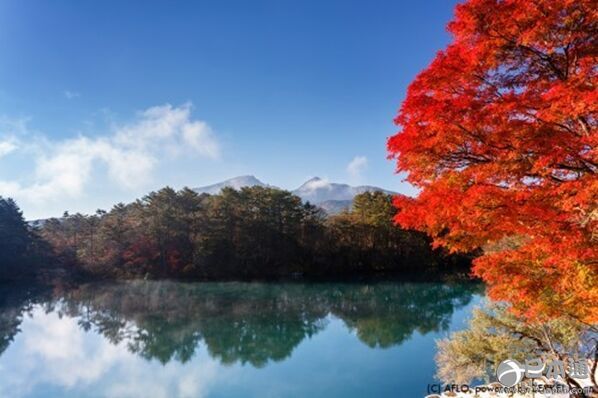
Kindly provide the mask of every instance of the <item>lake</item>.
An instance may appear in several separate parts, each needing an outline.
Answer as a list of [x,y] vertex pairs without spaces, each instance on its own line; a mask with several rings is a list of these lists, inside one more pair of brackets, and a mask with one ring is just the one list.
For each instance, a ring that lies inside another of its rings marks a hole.
[[185,283],[168,281],[135,281],[123,283],[90,284],[67,290],[0,287],[0,397],[370,397],[424,397],[428,383],[435,383],[435,340],[464,327],[473,307],[483,299],[483,288],[475,284],[410,283],[400,282],[356,283]]

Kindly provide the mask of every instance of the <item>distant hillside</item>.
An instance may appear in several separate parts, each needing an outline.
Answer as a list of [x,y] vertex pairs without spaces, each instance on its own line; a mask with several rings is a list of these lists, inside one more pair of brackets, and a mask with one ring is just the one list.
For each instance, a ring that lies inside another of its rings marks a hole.
[[378,187],[370,186],[351,186],[347,184],[329,182],[318,177],[314,177],[306,182],[298,188],[291,192],[305,200],[316,205],[327,201],[352,201],[355,196],[361,193],[366,192],[381,191],[390,194],[395,194],[394,192],[388,191]]
[[352,200],[330,200],[318,203],[317,206],[323,209],[326,213],[331,215],[338,214],[346,210],[350,210],[352,206],[353,202]]
[[[329,182],[318,177],[314,177],[303,184],[298,188],[290,192],[300,197],[303,201],[311,203],[320,207],[329,214],[336,214],[350,208],[354,197],[359,194],[365,192],[381,191],[391,195],[397,193],[373,186],[351,186],[347,184]],[[196,188],[193,190],[199,193],[217,194],[225,187],[230,187],[236,189],[253,186],[274,187],[264,183],[255,177],[250,175],[232,178],[212,185]]]

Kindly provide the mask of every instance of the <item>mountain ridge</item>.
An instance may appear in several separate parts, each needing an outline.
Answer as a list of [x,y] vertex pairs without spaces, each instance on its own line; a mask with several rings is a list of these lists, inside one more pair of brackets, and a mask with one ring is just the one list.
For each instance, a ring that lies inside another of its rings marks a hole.
[[238,190],[244,187],[256,186],[269,187],[276,188],[264,183],[252,175],[244,175],[242,176],[234,177],[217,183],[201,187],[193,188],[194,191],[198,193],[217,194],[225,187],[229,187]]
[[[305,202],[309,202],[322,208],[329,214],[335,214],[351,207],[354,197],[359,194],[366,192],[373,192],[378,191],[393,195],[398,193],[374,186],[368,185],[351,186],[350,184],[330,182],[327,180],[317,177],[313,177],[308,180],[295,189],[290,192],[298,196]],[[202,187],[192,188],[195,192],[200,193],[217,194],[225,187],[230,187],[238,190],[244,187],[257,186],[276,188],[276,187],[265,183],[252,175],[245,175],[228,179],[221,182]]]

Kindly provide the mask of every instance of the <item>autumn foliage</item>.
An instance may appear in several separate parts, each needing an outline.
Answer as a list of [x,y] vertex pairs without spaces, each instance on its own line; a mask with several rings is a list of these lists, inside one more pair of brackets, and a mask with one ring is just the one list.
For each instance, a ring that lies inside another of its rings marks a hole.
[[398,172],[408,172],[407,180],[422,190],[416,199],[397,198],[395,204],[400,210],[395,219],[400,225],[425,231],[433,237],[435,244],[449,247],[453,252],[484,248],[484,255],[475,261],[474,273],[487,281],[491,298],[510,301],[522,315],[540,317],[567,314],[591,323],[598,322],[598,161],[597,104],[598,8],[592,0],[471,0],[456,6],[455,19],[447,26],[454,39],[411,84],[395,121],[402,129],[387,142],[390,157],[396,159]]

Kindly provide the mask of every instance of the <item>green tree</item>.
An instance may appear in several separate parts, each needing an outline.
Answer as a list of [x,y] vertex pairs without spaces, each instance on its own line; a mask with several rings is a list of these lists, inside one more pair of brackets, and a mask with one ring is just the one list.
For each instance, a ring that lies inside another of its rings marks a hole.
[[381,227],[389,227],[393,226],[393,219],[396,213],[396,209],[392,203],[392,196],[380,191],[373,192],[365,192],[357,195],[354,199],[351,213],[361,222],[371,225]]
[[1,259],[0,263],[5,264],[15,263],[25,256],[31,238],[30,233],[21,211],[13,200],[0,197],[0,253]]
[[0,197],[0,278],[13,279],[35,277],[40,265],[36,263],[37,252],[40,247],[37,236],[24,220],[22,213],[14,200]]

